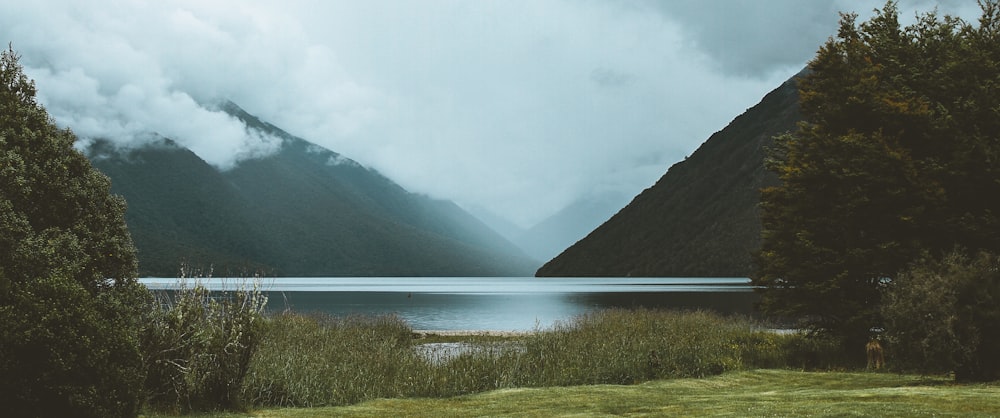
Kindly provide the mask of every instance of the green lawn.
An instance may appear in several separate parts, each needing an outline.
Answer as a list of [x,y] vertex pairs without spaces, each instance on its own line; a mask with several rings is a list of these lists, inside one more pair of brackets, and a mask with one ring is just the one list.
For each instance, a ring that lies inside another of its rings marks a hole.
[[398,416],[464,417],[469,416],[525,416],[529,417],[574,416],[847,416],[1000,416],[1000,387],[996,384],[956,384],[945,378],[880,373],[801,372],[782,370],[758,370],[742,372],[733,372],[710,378],[660,380],[637,385],[605,385],[504,390],[444,399],[382,399],[344,407],[263,410],[242,414],[213,415],[221,417],[293,417],[340,416],[353,417]]

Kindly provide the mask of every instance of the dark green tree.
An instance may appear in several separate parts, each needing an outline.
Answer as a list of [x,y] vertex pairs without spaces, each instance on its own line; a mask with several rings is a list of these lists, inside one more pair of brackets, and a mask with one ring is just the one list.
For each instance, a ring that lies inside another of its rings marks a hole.
[[133,416],[138,413],[143,375],[138,342],[139,317],[149,293],[135,280],[137,267],[135,250],[124,221],[125,202],[110,193],[109,179],[91,167],[87,159],[73,148],[75,137],[70,131],[57,128],[42,106],[36,102],[34,83],[25,76],[12,47],[0,55],[0,391],[3,395],[4,414],[15,416]]
[[873,328],[885,327],[880,311],[882,295],[897,274],[924,253],[941,256],[959,245],[972,251],[1000,249],[1000,78],[1000,13],[996,0],[981,1],[982,15],[977,26],[956,18],[929,13],[919,16],[915,25],[900,26],[896,5],[890,1],[868,21],[857,25],[855,14],[842,15],[839,33],[825,44],[809,64],[809,74],[799,83],[803,121],[795,133],[779,137],[767,165],[782,179],[782,185],[762,191],[763,237],[754,282],[763,287],[762,308],[774,314],[803,319],[807,327],[841,337],[846,349],[857,350]]

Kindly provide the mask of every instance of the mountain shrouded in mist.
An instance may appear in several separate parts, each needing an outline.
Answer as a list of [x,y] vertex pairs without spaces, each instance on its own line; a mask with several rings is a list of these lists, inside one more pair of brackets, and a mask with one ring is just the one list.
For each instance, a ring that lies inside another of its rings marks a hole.
[[112,179],[112,191],[125,197],[129,206],[125,216],[139,253],[141,276],[175,276],[182,261],[201,267],[215,266],[216,274],[240,274],[252,270],[280,276],[512,276],[529,274],[538,265],[511,244],[451,202],[411,193],[377,172],[336,153],[292,135],[249,114],[228,101],[219,108],[244,123],[248,133],[276,138],[280,148],[260,158],[247,158],[228,170],[219,170],[167,137],[138,146],[120,148],[107,141],[93,141],[86,150],[94,165]]
[[800,117],[795,76],[765,96],[760,102],[735,119],[724,129],[714,134],[688,158],[672,166],[656,184],[643,192],[612,218],[538,270],[537,276],[647,276],[670,277],[688,276],[747,277],[752,270],[752,253],[760,247],[761,225],[758,208],[761,188],[777,183],[777,178],[764,167],[766,149],[774,136],[793,130]]
[[609,218],[627,202],[625,195],[613,192],[607,192],[592,195],[578,200],[515,237],[512,241],[532,257],[541,260],[548,260],[556,256],[566,248],[584,237],[591,231]]

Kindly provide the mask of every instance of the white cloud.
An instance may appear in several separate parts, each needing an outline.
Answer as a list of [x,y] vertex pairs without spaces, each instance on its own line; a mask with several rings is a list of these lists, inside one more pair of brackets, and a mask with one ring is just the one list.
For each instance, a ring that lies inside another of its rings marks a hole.
[[[130,1],[82,2],[47,0],[20,2],[3,0],[0,37],[13,43],[39,88],[41,100],[58,121],[84,136],[103,136],[129,143],[152,131],[174,139],[221,168],[275,150],[276,140],[248,135],[234,119],[201,104],[225,97],[273,124],[379,170],[411,190],[487,208],[526,226],[587,193],[613,188],[632,195],[651,185],[666,169],[800,68],[837,26],[837,11],[852,8],[864,14],[883,2],[722,1],[618,2],[580,0],[466,1],[451,0],[403,1]],[[902,5],[906,15],[914,7],[928,9],[922,1]],[[950,1],[940,11],[952,12]]]

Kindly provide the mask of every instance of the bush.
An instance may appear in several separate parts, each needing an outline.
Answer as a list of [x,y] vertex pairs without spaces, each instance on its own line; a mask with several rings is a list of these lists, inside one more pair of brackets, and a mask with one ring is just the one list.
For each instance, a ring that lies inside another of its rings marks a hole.
[[16,416],[136,416],[143,373],[138,346],[138,334],[143,298],[149,294],[135,279],[137,267],[134,247],[124,221],[125,201],[110,194],[110,180],[92,167],[86,158],[72,147],[76,138],[70,131],[59,129],[35,98],[35,85],[24,74],[13,49],[0,53],[0,388],[4,413]]
[[191,289],[184,285],[172,294],[164,293],[158,295],[158,302],[151,311],[143,336],[143,343],[147,372],[146,389],[147,401],[151,407],[179,412],[224,409],[240,409],[243,405],[241,391],[253,357],[259,345],[264,326],[262,312],[267,300],[259,290],[260,283],[256,281],[234,291],[210,292],[197,282]]
[[893,282],[887,294],[883,312],[887,322],[887,332],[894,356],[900,367],[930,373],[954,371],[957,380],[986,381],[1000,379],[1000,316],[1000,257],[984,252],[970,258],[958,250],[939,260],[927,260],[917,263]]
[[[0,393],[4,394],[4,413],[13,416],[63,416],[96,417],[128,416],[137,414],[143,377],[134,334],[122,331],[136,328],[127,318],[119,315],[116,302],[94,297],[75,281],[61,277],[34,280],[15,287],[0,311],[0,385]],[[134,289],[139,296],[146,289]]]

